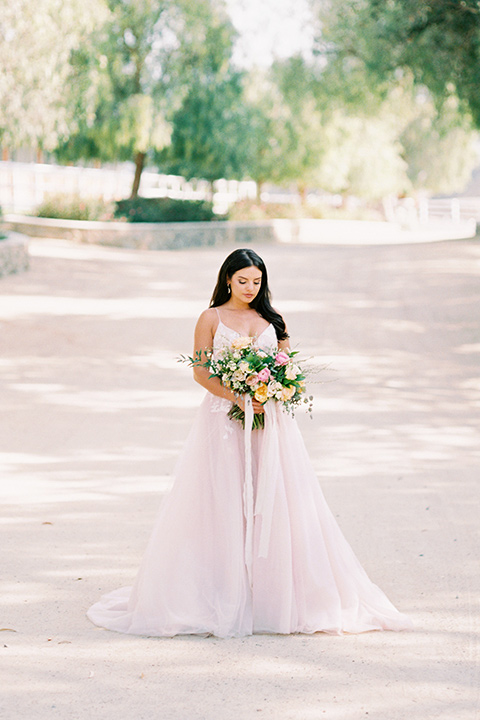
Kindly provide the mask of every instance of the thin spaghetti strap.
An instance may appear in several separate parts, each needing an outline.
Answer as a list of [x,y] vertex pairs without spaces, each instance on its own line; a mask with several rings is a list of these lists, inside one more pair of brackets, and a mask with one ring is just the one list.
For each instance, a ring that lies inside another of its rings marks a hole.
[[215,307],[216,312],[218,317],[219,322],[222,322],[221,319],[219,311],[217,307]]

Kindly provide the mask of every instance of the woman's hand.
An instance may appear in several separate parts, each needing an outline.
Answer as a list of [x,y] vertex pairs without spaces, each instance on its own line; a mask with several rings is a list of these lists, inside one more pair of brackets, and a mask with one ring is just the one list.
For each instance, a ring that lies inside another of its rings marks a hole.
[[[252,402],[253,408],[255,414],[264,414],[264,405],[259,402],[256,399],[252,398]],[[235,403],[244,413],[245,409],[245,395],[241,395],[235,398]]]

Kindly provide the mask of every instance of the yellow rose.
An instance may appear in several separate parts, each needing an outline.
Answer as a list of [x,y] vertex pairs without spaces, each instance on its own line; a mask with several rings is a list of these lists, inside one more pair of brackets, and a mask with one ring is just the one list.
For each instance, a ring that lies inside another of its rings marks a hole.
[[295,393],[295,387],[291,386],[293,387],[286,387],[282,389],[281,398],[283,402],[290,400]]
[[254,396],[257,401],[261,403],[265,402],[268,398],[268,389],[266,384],[262,383],[256,391]]
[[232,348],[240,350],[248,347],[251,343],[252,339],[249,337],[238,337],[233,340],[231,344]]

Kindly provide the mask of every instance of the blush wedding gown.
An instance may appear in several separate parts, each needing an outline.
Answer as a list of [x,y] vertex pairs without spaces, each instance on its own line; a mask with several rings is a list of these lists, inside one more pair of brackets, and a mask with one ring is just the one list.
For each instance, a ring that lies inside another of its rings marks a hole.
[[[324,499],[295,420],[272,400],[265,405],[265,430],[250,431],[251,403],[247,407],[246,431],[239,422],[226,417],[232,403],[207,393],[177,463],[173,488],[163,502],[133,587],[124,587],[105,595],[86,613],[92,622],[109,630],[147,636],[173,636],[179,634],[203,634],[235,638],[256,633],[357,633],[375,630],[407,630],[413,627],[409,618],[397,611],[382,591],[369,579],[343,535]],[[214,340],[214,352],[240,335],[219,321]],[[278,345],[274,328],[270,324],[257,339],[257,346],[267,350]]]

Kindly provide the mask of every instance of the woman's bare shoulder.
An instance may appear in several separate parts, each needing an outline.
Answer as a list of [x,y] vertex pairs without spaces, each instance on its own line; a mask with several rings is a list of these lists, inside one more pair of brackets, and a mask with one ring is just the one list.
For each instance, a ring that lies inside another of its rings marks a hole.
[[200,315],[197,321],[197,327],[210,328],[214,326],[218,323],[218,314],[215,308],[211,307],[204,310]]

